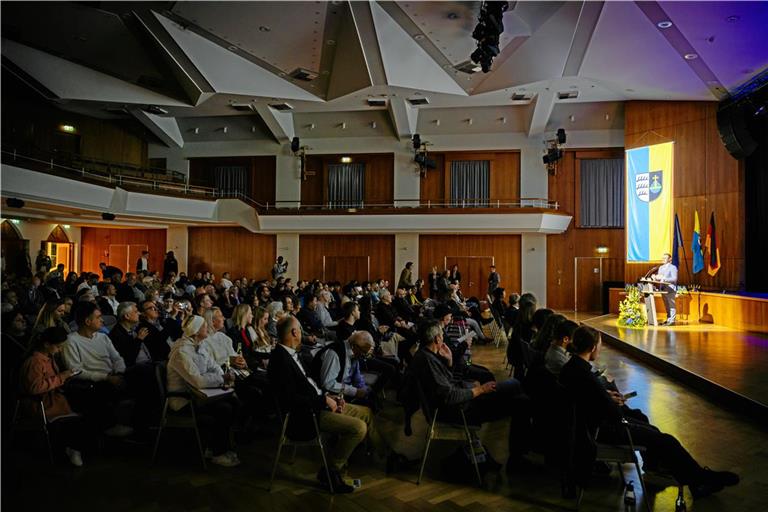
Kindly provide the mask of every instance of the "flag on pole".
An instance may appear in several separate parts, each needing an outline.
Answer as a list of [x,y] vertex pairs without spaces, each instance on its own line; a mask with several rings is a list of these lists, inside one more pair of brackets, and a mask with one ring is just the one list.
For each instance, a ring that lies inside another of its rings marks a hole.
[[716,275],[720,268],[720,260],[719,249],[717,246],[716,229],[714,212],[712,212],[705,242],[705,246],[708,252],[707,269],[708,274],[712,276]]
[[674,232],[672,252],[672,264],[679,268],[679,247],[682,247],[683,241],[678,215],[675,213],[674,222]]
[[694,230],[693,232],[692,245],[693,273],[695,274],[704,269],[704,257],[701,242],[699,217],[697,211],[695,211]]

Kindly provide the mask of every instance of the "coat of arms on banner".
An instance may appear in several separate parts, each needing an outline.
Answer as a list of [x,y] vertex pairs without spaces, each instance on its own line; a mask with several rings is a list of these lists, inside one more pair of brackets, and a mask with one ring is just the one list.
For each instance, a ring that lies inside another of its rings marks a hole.
[[647,173],[641,173],[636,175],[635,186],[635,191],[638,198],[644,202],[650,202],[656,199],[661,194],[663,187],[663,183],[662,179],[663,173],[662,171],[654,171]]

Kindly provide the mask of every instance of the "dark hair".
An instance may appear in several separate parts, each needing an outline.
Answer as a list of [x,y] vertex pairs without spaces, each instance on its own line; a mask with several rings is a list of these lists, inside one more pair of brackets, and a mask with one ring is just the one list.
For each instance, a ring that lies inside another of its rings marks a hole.
[[80,327],[84,326],[87,319],[97,310],[99,310],[98,306],[92,302],[81,302],[78,306],[75,316],[75,320],[79,328]]
[[450,306],[446,304],[438,304],[435,308],[433,314],[433,318],[436,320],[442,320],[447,314],[452,314],[452,310]]
[[550,309],[544,308],[536,310],[533,314],[532,319],[532,323],[537,329],[541,329],[549,316],[551,316],[554,312]]
[[501,287],[497,287],[493,292],[493,296],[494,300],[502,300],[504,292],[505,292],[505,288]]
[[354,311],[355,307],[358,307],[358,304],[354,302],[350,301],[343,304],[342,309],[343,318],[345,319],[352,315]]
[[569,347],[569,351],[576,354],[580,354],[592,351],[599,341],[599,332],[592,328],[587,326],[581,326],[574,331],[570,346]]
[[64,328],[59,326],[56,326],[47,328],[38,336],[33,340],[30,348],[30,352],[39,351],[44,345],[46,343],[53,345],[59,345],[66,342],[68,334]]
[[[555,337],[554,334],[557,327],[566,320],[565,316],[558,314],[549,314],[542,327],[538,331],[531,343],[535,349],[543,352],[547,350],[552,341]],[[534,313],[534,320],[536,316]]]
[[566,337],[573,339],[574,333],[578,327],[579,327],[577,323],[571,320],[566,320],[557,325],[554,331],[554,339],[559,341]]

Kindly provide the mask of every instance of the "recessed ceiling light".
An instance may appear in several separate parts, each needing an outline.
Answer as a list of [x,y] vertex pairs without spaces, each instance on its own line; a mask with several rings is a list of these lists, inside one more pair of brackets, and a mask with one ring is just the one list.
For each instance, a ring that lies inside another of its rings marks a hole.
[[263,26],[259,26],[258,30],[262,32],[270,32],[271,30],[271,28],[267,26],[261,25]]
[[326,41],[326,43],[327,45],[332,46],[336,44],[336,41],[332,39],[330,39]]
[[574,115],[570,115],[569,117],[569,121],[571,122],[575,122],[575,117]]
[[238,47],[233,45],[230,45],[229,47],[228,45],[228,49],[233,52],[238,50]]
[[726,21],[730,23],[734,23],[740,20],[740,16],[735,15],[731,15],[726,18]]
[[658,28],[665,29],[672,27],[673,23],[672,22],[668,20],[663,20],[665,21],[658,22],[657,25]]
[[684,57],[687,60],[694,60],[698,58],[698,54],[694,53],[687,53],[689,54],[685,54]]
[[418,41],[422,40],[426,37],[422,34],[416,34],[415,36],[414,34],[414,39]]

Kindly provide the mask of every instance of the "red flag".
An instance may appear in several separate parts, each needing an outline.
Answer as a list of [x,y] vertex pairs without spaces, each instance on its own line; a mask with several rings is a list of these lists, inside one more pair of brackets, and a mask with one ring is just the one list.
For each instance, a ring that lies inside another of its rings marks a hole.
[[716,229],[714,212],[711,213],[709,226],[707,232],[705,243],[705,248],[708,253],[707,262],[707,270],[710,276],[715,276],[720,268],[720,260],[719,249],[717,245]]

